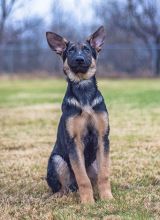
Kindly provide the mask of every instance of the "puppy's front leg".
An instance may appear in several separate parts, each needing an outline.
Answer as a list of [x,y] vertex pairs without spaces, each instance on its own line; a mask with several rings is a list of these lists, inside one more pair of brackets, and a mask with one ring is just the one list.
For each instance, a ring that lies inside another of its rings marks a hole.
[[89,178],[86,171],[84,159],[83,148],[83,144],[80,142],[82,141],[75,138],[74,142],[75,144],[76,145],[71,147],[73,147],[69,154],[69,156],[72,168],[74,172],[76,180],[78,185],[81,201],[83,203],[92,203],[94,202],[92,186]]
[[[113,198],[111,191],[111,189],[109,177],[109,142],[108,137],[107,137],[102,140],[101,136],[99,139],[99,144],[97,154],[98,173],[98,186],[100,197],[102,200],[109,199]],[[104,140],[105,139],[107,140]]]
[[92,203],[94,202],[92,186],[85,167],[84,150],[84,145],[82,139],[83,136],[85,132],[86,125],[86,121],[85,117],[79,116],[72,116],[74,117],[70,117],[67,121],[67,129],[68,137],[65,139],[70,140],[68,143],[69,153],[69,157],[72,168],[78,185],[81,201],[83,203]]
[[99,114],[97,114],[97,121],[98,139],[98,146],[96,158],[97,159],[98,173],[98,187],[101,200],[102,199],[108,199],[113,198],[111,191],[111,189],[109,177],[109,173],[110,169],[109,164],[109,141],[108,137],[109,133],[109,125],[108,116],[106,112]]

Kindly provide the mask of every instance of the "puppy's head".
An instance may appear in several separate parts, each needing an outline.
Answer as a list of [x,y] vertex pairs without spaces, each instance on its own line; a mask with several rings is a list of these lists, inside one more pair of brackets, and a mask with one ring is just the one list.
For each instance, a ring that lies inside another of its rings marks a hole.
[[89,37],[86,41],[77,43],[68,41],[64,38],[56,34],[51,32],[47,32],[46,35],[48,43],[52,50],[53,50],[62,57],[64,64],[64,72],[70,80],[77,81],[90,78],[95,74],[96,70],[96,63],[97,55],[100,51],[105,39],[105,34],[103,26],[101,26],[98,30]]

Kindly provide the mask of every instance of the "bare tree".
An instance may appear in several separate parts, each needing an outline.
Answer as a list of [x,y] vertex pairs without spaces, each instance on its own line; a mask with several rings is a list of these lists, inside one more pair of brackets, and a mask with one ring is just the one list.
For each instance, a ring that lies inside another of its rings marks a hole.
[[[82,38],[86,36],[87,29],[90,29],[87,27],[91,25],[92,24],[88,24],[87,20],[85,24],[84,24],[80,22],[79,21],[75,11],[74,12],[72,8],[66,7],[64,5],[64,1],[62,0],[58,0],[60,1],[53,0],[51,12],[52,17],[51,18],[51,28],[53,31],[58,33],[70,39],[71,40],[79,40],[84,39]],[[74,1],[75,5],[77,5],[77,1]]]
[[[53,32],[56,32],[64,36],[65,37],[73,37],[74,33],[73,34],[73,29],[72,24],[71,26],[72,20],[70,19],[72,15],[69,15],[68,13],[64,8],[61,0],[57,1],[53,0],[51,14],[52,15],[51,19],[51,23],[50,27]],[[72,31],[71,32],[71,27],[72,27]],[[69,22],[67,21],[70,20]]]
[[112,4],[114,9],[112,18],[114,18],[114,24],[124,31],[132,32],[135,36],[143,41],[149,50],[149,51],[151,55],[152,59],[154,59],[154,72],[156,75],[160,75],[160,3],[158,3],[158,0],[127,0],[127,3],[123,6],[125,7],[121,7],[121,5],[116,2]]
[[17,1],[15,0],[0,0],[0,43],[2,43],[4,31],[6,22],[13,9],[14,6]]
[[141,38],[141,35],[143,40],[149,43],[149,40],[151,40],[155,48],[156,55],[155,60],[155,74],[158,75],[160,74],[160,11],[159,13],[160,8],[157,0],[151,0],[153,1],[145,0],[128,0],[128,10],[130,14],[131,18],[131,31]]

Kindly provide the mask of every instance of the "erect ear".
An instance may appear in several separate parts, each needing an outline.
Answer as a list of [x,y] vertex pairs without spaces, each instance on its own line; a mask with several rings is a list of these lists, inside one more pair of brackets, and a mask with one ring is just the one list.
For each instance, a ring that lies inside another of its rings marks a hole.
[[46,32],[46,35],[47,41],[52,50],[56,51],[56,53],[62,55],[64,51],[66,48],[66,46],[68,42],[66,39],[60,36],[55,33],[51,32]]
[[101,27],[99,27],[97,31],[92,34],[92,35],[86,40],[90,43],[91,47],[95,48],[98,53],[101,49],[104,42],[105,37],[105,33],[104,28],[102,25]]

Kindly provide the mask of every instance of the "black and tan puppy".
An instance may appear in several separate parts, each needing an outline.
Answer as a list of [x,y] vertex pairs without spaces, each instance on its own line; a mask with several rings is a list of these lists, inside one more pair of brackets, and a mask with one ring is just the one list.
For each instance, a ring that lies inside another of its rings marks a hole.
[[93,203],[94,201],[92,185],[93,182],[97,182],[99,193],[101,199],[107,199],[112,198],[111,189],[109,179],[109,126],[108,113],[102,96],[97,87],[95,73],[96,75],[96,61],[98,53],[99,53],[104,42],[105,35],[103,26],[101,27],[83,43],[78,43],[70,42],[55,33],[49,32],[46,33],[48,43],[52,50],[53,50],[62,57],[64,65],[63,69],[68,83],[67,90],[62,103],[62,115],[59,124],[57,138],[56,142],[48,162],[47,179],[48,184],[54,193],[62,194],[67,192],[69,189],[73,191],[78,189],[82,203]]

